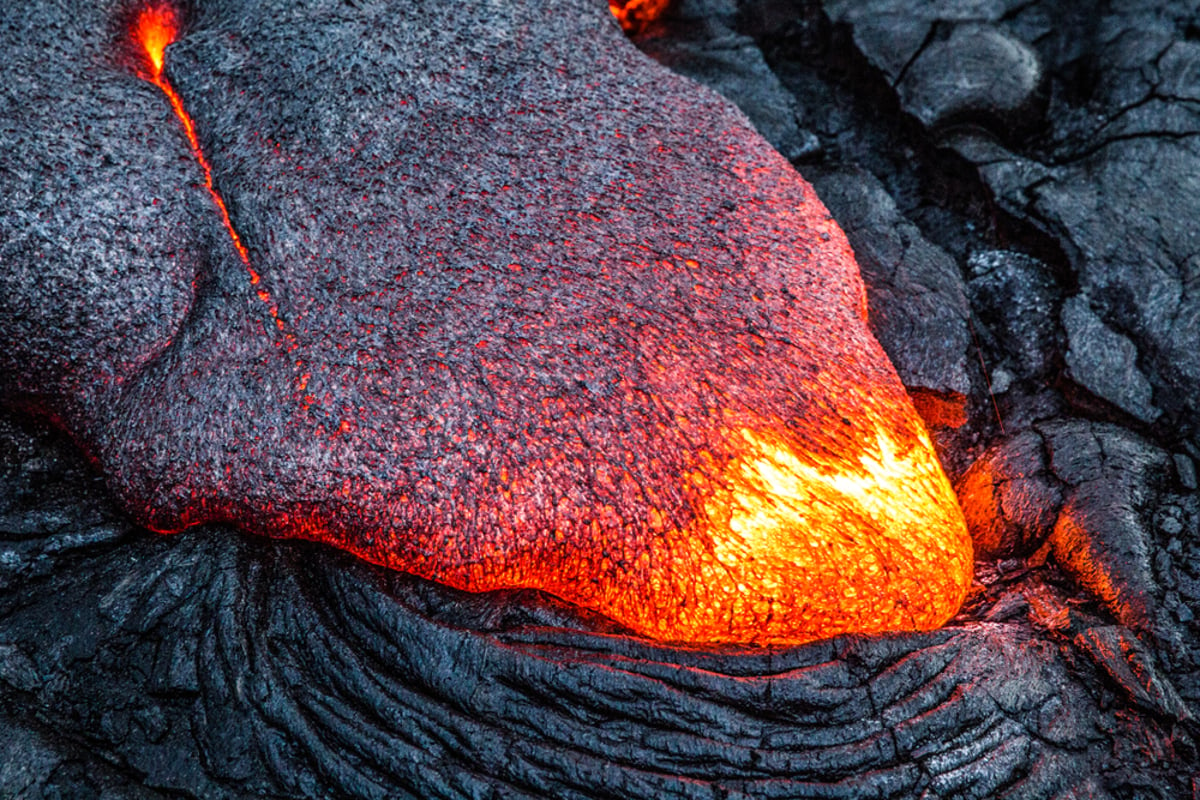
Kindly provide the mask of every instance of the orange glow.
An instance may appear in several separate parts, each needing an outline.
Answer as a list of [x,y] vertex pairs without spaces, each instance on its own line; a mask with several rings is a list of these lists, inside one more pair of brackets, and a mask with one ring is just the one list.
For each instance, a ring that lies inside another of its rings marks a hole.
[[[887,387],[880,387],[885,403],[867,399],[850,441],[819,442],[779,425],[745,425],[745,419],[727,415],[725,455],[698,454],[695,471],[679,477],[697,513],[675,525],[668,512],[651,509],[644,521],[623,524],[629,539],[608,538],[584,548],[571,547],[571,531],[554,530],[550,550],[518,544],[504,545],[481,560],[453,564],[436,555],[427,567],[408,559],[383,562],[472,592],[526,585],[599,611],[641,634],[670,642],[796,644],[843,634],[935,629],[959,610],[973,579],[973,547],[955,495],[910,404]],[[594,508],[591,529],[614,527],[610,508]],[[505,475],[512,498],[523,492],[520,481]],[[453,551],[457,532],[446,531],[446,548]]]
[[207,189],[217,207],[223,223],[242,262],[248,266],[250,262],[248,252],[232,223],[226,204],[214,185],[211,167],[203,153],[194,125],[183,104],[182,100],[163,74],[166,47],[177,39],[179,32],[179,25],[175,8],[167,2],[161,1],[145,6],[137,15],[131,29],[131,38],[141,49],[146,61],[146,69],[141,76],[151,82],[165,94],[183,127],[194,156],[202,168]]
[[[761,621],[782,631],[805,631],[821,636],[845,632],[874,633],[893,630],[937,628],[958,610],[971,580],[972,562],[969,540],[951,488],[925,439],[904,446],[879,427],[859,453],[825,458],[797,451],[786,442],[746,429],[739,431],[744,450],[724,470],[724,487],[709,498],[707,519],[715,564],[710,565],[704,580],[717,586],[736,616]],[[708,629],[707,638],[722,638],[720,614],[710,614],[691,623]],[[751,600],[743,595],[747,586],[762,586],[767,596]],[[731,638],[745,639],[749,630]]]
[[150,79],[157,83],[161,78],[164,62],[165,48],[177,38],[179,31],[174,9],[165,2],[143,8],[134,22],[133,39],[140,44],[151,68]]
[[[180,33],[179,23],[175,9],[167,0],[160,0],[141,9],[130,28],[131,39],[140,49],[146,61],[141,76],[163,92],[183,128],[193,154],[202,170],[206,188],[219,214],[221,220],[241,261],[246,266],[251,286],[257,286],[262,278],[250,265],[249,253],[232,222],[226,203],[214,184],[212,168],[202,149],[194,124],[180,97],[163,73],[167,46],[174,42]],[[265,305],[276,329],[282,332],[290,350],[296,346],[267,291],[259,288],[255,293]]]
[[648,24],[661,16],[670,4],[671,0],[609,0],[610,10],[627,33],[635,33],[641,30]]

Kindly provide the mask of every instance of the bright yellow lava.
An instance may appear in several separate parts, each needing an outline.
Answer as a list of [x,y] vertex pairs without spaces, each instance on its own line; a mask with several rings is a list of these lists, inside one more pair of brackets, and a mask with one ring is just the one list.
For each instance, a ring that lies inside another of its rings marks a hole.
[[[850,512],[854,519],[869,519],[877,526],[899,527],[911,530],[922,526],[926,518],[924,504],[913,503],[912,492],[917,486],[940,483],[943,495],[951,490],[945,478],[928,460],[914,458],[915,448],[904,459],[898,456],[896,447],[886,435],[877,431],[876,449],[860,453],[856,464],[840,464],[824,468],[802,461],[788,446],[773,444],[746,429],[739,433],[749,446],[748,453],[735,463],[731,478],[735,487],[729,529],[744,540],[765,548],[778,546],[785,532],[804,525],[826,525],[836,528],[839,517],[830,511]],[[830,498],[838,498],[850,507],[838,509]]]
[[159,2],[144,7],[140,12],[133,26],[133,37],[142,47],[151,67],[151,80],[157,82],[160,78],[164,66],[165,50],[178,36],[178,25],[174,9],[168,2]]
[[800,642],[847,632],[869,633],[936,628],[957,613],[972,577],[972,547],[956,499],[926,436],[906,448],[877,428],[858,453],[824,459],[814,454],[799,455],[784,441],[744,428],[736,434],[745,445],[741,455],[726,465],[720,487],[706,500],[707,526],[691,540],[711,542],[707,552],[691,554],[700,565],[700,590],[659,635],[697,640]]
[[550,547],[497,551],[484,558],[427,571],[427,576],[474,592],[529,585],[610,616],[636,632],[659,640],[696,643],[797,644],[847,633],[929,630],[944,624],[960,608],[972,580],[973,547],[953,490],[941,469],[927,435],[916,425],[897,426],[899,433],[891,436],[881,423],[866,422],[850,442],[839,441],[837,451],[818,446],[806,451],[790,443],[791,432],[781,427],[729,427],[726,455],[699,457],[694,475],[682,476],[698,512],[682,525],[672,526],[668,514],[652,509],[646,527],[627,536],[578,540],[555,536]]

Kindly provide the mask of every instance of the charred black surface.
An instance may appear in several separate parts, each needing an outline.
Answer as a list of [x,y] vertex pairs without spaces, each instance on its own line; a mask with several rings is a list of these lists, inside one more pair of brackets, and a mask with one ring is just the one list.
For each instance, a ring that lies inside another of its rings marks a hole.
[[1000,210],[1052,235],[1070,267],[1061,287],[1068,295],[1059,318],[1067,339],[1065,375],[1162,441],[1196,450],[1194,405],[1200,374],[1191,342],[1200,326],[1192,227],[1198,164],[1194,145],[1198,122],[1194,43],[1186,33],[1197,12],[1193,2],[1114,7],[1095,14],[1070,4],[985,2],[958,4],[829,2],[829,17],[845,30],[870,66],[894,89],[901,111],[927,129],[933,142],[973,164]]
[[[887,797],[887,798],[1191,798],[1199,766],[1192,715],[1200,702],[1200,511],[1197,493],[1196,247],[1190,246],[1200,188],[1192,142],[1195,5],[1163,3],[1129,12],[1071,13],[1064,3],[706,3],[680,5],[679,19],[648,32],[648,49],[675,67],[709,81],[735,99],[775,145],[818,178],[817,185],[859,252],[870,285],[873,323],[910,387],[963,396],[967,421],[942,428],[943,459],[983,506],[996,545],[962,614],[943,632],[880,639],[845,638],[794,649],[712,651],[660,648],[622,634],[612,623],[532,593],[469,596],[371,567],[315,545],[265,541],[215,526],[168,538],[140,530],[111,505],[102,478],[84,464],[69,442],[27,418],[0,417],[0,795],[21,797]],[[184,140],[160,134],[161,158],[145,175],[109,172],[102,156],[84,148],[78,175],[110,188],[97,199],[95,219],[48,214],[36,239],[0,241],[0,281],[19,281],[11,254],[71,248],[80,263],[102,265],[120,250],[225,253],[231,281],[239,268],[202,195],[160,212],[180,225],[105,217],[110,198],[146,191],[138,182],[199,181]],[[168,291],[179,278],[213,266],[178,258],[153,297],[128,298],[118,291],[93,313],[80,307],[88,272],[44,276],[60,317],[3,307],[20,324],[10,333],[36,341],[62,324],[76,333],[79,352],[40,351],[35,379],[13,386],[18,364],[2,364],[9,397],[79,391],[63,382],[72,359],[93,352],[119,367],[154,357],[144,346],[190,312],[188,292]],[[56,150],[28,144],[29,177],[6,175],[6,184],[36,186],[53,209]],[[8,81],[2,127],[42,126],[34,114],[59,114]],[[5,64],[14,73],[42,67],[37,47],[52,46],[55,31]],[[147,90],[142,82],[112,88],[125,103]],[[19,213],[36,189],[7,200],[2,214]],[[197,244],[172,231],[208,231]]]

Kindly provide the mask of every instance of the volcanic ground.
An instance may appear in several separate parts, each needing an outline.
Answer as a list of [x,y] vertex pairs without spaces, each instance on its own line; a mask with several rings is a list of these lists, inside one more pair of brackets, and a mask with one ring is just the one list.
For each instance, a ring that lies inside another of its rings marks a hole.
[[[611,619],[534,590],[467,593],[374,565],[327,545],[246,534],[245,509],[276,502],[281,485],[308,503],[346,464],[263,456],[259,483],[242,476],[247,505],[212,512],[236,525],[208,524],[165,537],[133,522],[182,507],[179,493],[146,516],[146,486],[181,486],[227,462],[211,454],[280,412],[252,394],[230,394],[221,429],[187,405],[239,370],[275,386],[274,369],[245,367],[290,350],[285,316],[303,290],[263,273],[262,299],[239,309],[225,302],[249,277],[168,104],[121,47],[137,5],[20,3],[0,13],[6,55],[0,92],[0,316],[5,328],[0,359],[0,670],[0,795],[23,797],[1191,798],[1200,790],[1194,709],[1200,698],[1200,511],[1198,497],[1200,350],[1200,8],[1194,3],[1107,4],[1098,9],[1048,2],[685,0],[631,39],[661,66],[724,94],[746,117],[691,118],[724,107],[699,88],[637,59],[602,2],[500,3],[302,2],[273,14],[218,0],[189,4],[166,70],[197,117],[201,146],[235,155],[213,168],[245,241],[305,245],[329,224],[370,227],[390,212],[360,173],[241,154],[277,151],[251,123],[261,109],[313,153],[352,142],[367,149],[376,92],[396,91],[420,63],[429,96],[453,97],[456,65],[486,61],[518,41],[533,64],[592,60],[595,73],[511,88],[535,106],[644,113],[703,159],[753,127],[808,180],[850,241],[866,284],[870,325],[929,429],[975,540],[975,580],[959,615],[934,632],[839,636],[799,646],[667,645],[635,634]],[[417,231],[426,250],[483,246],[525,252],[530,244],[481,240],[470,204],[450,207],[455,173],[445,164],[411,164],[422,205],[458,226]],[[543,132],[541,173],[512,181],[606,185],[615,147],[587,128]],[[161,404],[133,415],[121,377],[161,357],[170,339]],[[420,17],[386,75],[345,43]],[[221,362],[202,346],[216,336],[245,356],[243,330],[277,327],[281,348]],[[676,185],[678,197],[718,215],[724,185]],[[375,334],[364,327],[333,373],[362,370]],[[358,436],[335,404],[321,409],[324,433]],[[594,145],[594,161],[560,158],[557,136]],[[166,206],[133,203],[182,183],[194,188]],[[647,219],[671,250],[680,220]],[[375,292],[365,273],[343,275],[356,299]],[[119,149],[135,138],[148,156],[132,171]],[[557,354],[544,352],[523,370],[553,376]],[[302,313],[346,327],[346,319],[312,303]],[[175,425],[142,440],[146,414]],[[332,68],[352,91],[320,91]],[[437,401],[452,409],[454,381],[442,380]],[[287,53],[286,64],[264,71],[262,53]],[[241,90],[254,101],[221,106],[218,99]],[[257,185],[275,175],[296,194]],[[588,83],[612,93],[574,97]],[[301,467],[307,484],[277,478]],[[345,187],[368,194],[348,206]]]

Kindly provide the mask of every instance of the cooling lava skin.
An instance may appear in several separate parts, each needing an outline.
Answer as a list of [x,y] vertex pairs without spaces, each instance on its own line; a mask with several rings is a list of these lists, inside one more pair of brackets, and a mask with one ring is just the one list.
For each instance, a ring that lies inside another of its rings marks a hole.
[[808,186],[727,101],[649,62],[626,41],[603,0],[498,0],[331,4],[314,0],[200,0],[175,25],[159,69],[141,9],[128,3],[47,9],[31,2],[8,14],[4,40],[24,43],[1,69],[11,91],[0,143],[3,261],[3,397],[55,416],[100,465],[115,491],[142,522],[164,532],[222,520],[259,534],[325,541],[376,562],[471,591],[532,586],[611,616],[635,632],[671,641],[799,642],[843,632],[934,628],[956,612],[971,578],[971,546],[954,498],[898,377],[866,327],[863,286],[844,236]]

